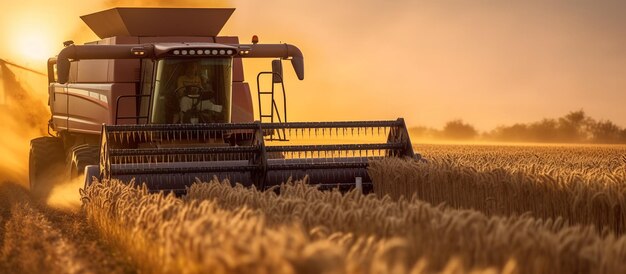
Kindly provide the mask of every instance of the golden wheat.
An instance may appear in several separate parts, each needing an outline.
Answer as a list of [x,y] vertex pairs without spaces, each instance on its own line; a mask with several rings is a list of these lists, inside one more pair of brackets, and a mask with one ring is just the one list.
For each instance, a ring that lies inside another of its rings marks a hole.
[[419,199],[435,204],[443,203],[455,208],[465,208],[478,210],[488,215],[518,215],[528,212],[537,218],[548,219],[563,218],[569,224],[593,224],[600,230],[612,231],[619,234],[626,232],[626,155],[626,146],[575,146],[517,147],[483,146],[426,146],[429,164],[397,159],[387,159],[373,163],[369,171],[373,179],[375,192],[381,197],[388,195],[395,199],[401,196],[414,196]]
[[476,211],[449,209],[441,206],[435,207],[414,198],[393,201],[389,198],[379,199],[373,195],[366,196],[354,191],[343,195],[337,192],[322,192],[302,183],[282,185],[279,190],[280,195],[272,191],[261,192],[224,182],[197,183],[190,188],[188,196],[182,199],[161,194],[149,194],[145,189],[129,186],[116,181],[95,183],[83,193],[84,207],[87,216],[106,238],[128,250],[146,272],[167,273],[416,273],[435,271],[463,272],[472,269],[493,271],[532,273],[575,272],[579,271],[623,273],[626,269],[626,238],[609,235],[602,238],[592,227],[567,226],[562,219],[542,221],[526,215],[515,217],[488,217]]

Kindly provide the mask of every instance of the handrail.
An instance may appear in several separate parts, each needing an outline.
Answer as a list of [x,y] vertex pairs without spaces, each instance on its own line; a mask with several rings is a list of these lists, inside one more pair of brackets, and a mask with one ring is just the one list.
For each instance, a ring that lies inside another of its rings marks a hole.
[[[136,95],[122,95],[117,97],[116,101],[115,124],[116,125],[118,124],[118,120],[132,119],[136,119],[136,124],[139,124],[139,119],[147,119],[150,117],[148,116],[121,116],[120,118],[119,113],[120,99],[125,98],[133,98],[138,99],[136,98],[143,97],[151,97],[151,95],[145,94],[140,94]],[[136,99],[135,103],[137,103]]]
[[[259,107],[259,118],[262,123],[264,118],[270,117],[270,123],[274,123],[274,111],[276,111],[276,115],[279,123],[287,123],[288,121],[287,116],[287,112],[286,93],[282,76],[278,73],[272,72],[260,72],[257,76],[257,88]],[[278,109],[274,95],[275,93],[275,84],[274,77],[277,77],[281,86],[282,91],[283,95],[283,106],[284,122],[282,120],[279,109]],[[272,83],[271,92],[262,92],[260,85],[260,79],[262,75],[272,75]],[[270,115],[264,115],[262,111],[262,104],[261,95],[270,93],[271,95]],[[282,130],[282,138],[281,135],[281,129],[278,132],[278,139],[274,139],[273,134],[270,134],[270,140],[275,140],[286,141],[286,135],[284,130]]]

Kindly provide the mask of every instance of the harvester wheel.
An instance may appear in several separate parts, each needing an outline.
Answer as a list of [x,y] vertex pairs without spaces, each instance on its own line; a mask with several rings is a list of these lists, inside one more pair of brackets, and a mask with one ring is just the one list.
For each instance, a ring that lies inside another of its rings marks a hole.
[[45,197],[55,184],[61,178],[64,156],[63,140],[55,137],[41,137],[31,140],[30,144],[29,163],[29,182],[31,193],[37,197]]
[[99,162],[99,146],[85,144],[73,147],[68,155],[67,164],[67,171],[68,179],[71,180],[75,179],[84,175],[85,167],[88,165],[97,165]]

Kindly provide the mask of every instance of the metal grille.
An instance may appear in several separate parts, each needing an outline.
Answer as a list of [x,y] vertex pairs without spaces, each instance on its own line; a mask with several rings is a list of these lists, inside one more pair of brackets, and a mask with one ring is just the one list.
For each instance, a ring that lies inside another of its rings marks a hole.
[[[368,161],[385,157],[413,157],[412,147],[403,119],[391,121],[321,122],[263,123],[165,124],[131,125],[103,125],[100,172],[103,178],[136,179],[154,189],[180,190],[194,182],[196,178],[207,180],[213,177],[235,180],[245,185],[254,185],[262,190],[290,179],[299,179],[309,175],[311,183],[327,186],[353,186],[356,177],[360,177],[365,184],[371,183],[367,174]],[[274,134],[284,135],[290,142],[274,142]]]

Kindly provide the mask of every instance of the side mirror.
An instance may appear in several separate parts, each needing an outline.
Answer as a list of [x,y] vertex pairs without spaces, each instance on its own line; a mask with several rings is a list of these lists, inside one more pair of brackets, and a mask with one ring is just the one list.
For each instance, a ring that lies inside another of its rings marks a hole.
[[48,59],[47,68],[48,80],[49,84],[52,83],[57,83],[56,70],[57,59],[55,58],[50,58]]
[[272,69],[273,77],[272,75],[273,83],[282,83],[283,81],[283,72],[282,63],[280,59],[275,59],[277,60],[272,60]]

